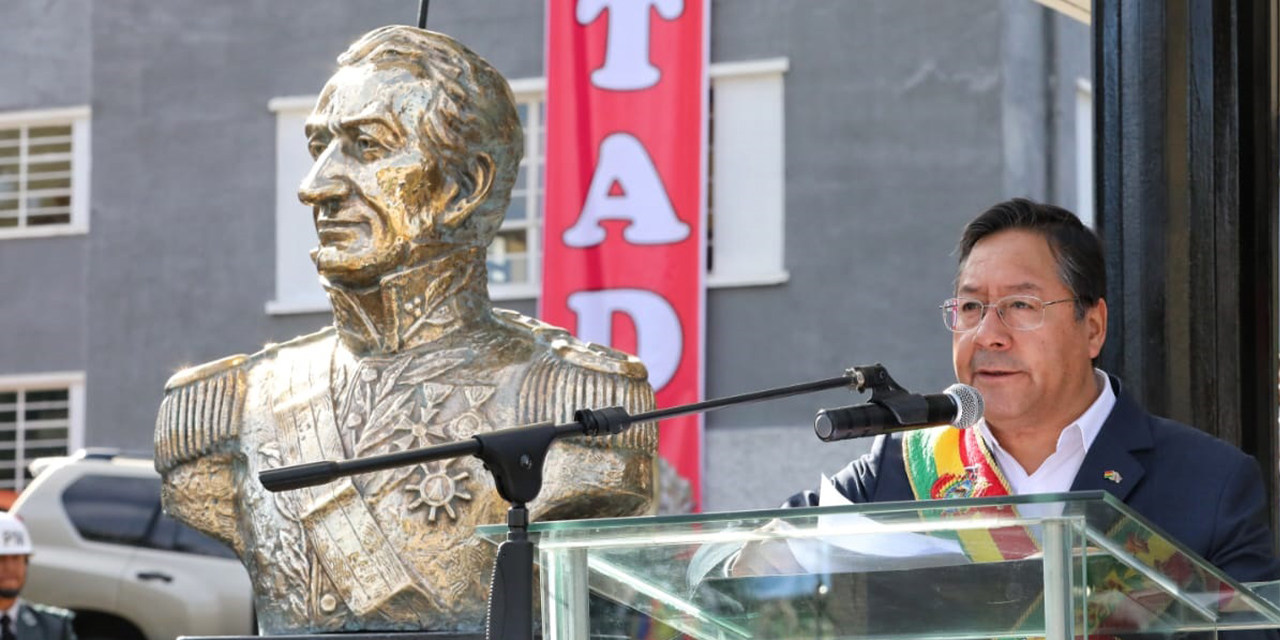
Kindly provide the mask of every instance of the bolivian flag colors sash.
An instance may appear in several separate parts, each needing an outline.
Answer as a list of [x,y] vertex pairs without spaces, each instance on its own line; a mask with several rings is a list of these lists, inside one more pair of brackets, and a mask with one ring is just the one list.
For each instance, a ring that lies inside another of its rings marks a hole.
[[[961,429],[948,426],[908,432],[902,440],[907,473],[916,500],[1009,496],[1011,490],[983,440],[974,429]],[[1039,544],[1023,525],[987,529],[978,528],[956,530],[955,535],[971,560],[982,563],[1025,558],[1039,552]],[[1006,516],[1016,517],[1016,511],[1010,506],[950,510],[944,513],[947,518],[972,519]]]
[[[1012,492],[985,443],[975,429],[957,429],[949,426],[908,432],[903,439],[903,452],[908,477],[916,500],[1008,496]],[[1086,572],[1090,594],[1084,620],[1077,619],[1077,628],[1102,634],[1148,629],[1169,609],[1173,599],[1143,574],[1090,545]],[[1218,607],[1231,611],[1233,590],[1202,571],[1162,537],[1151,536],[1147,527],[1127,518],[1106,528],[1105,537],[1121,546],[1128,555],[1172,579],[1180,587],[1192,593],[1217,593]],[[987,529],[958,530],[954,533],[972,562],[981,563],[1026,559],[1039,551],[1038,541],[1026,527],[1017,525]],[[1018,516],[1013,506],[945,510],[941,517],[968,519]],[[1041,615],[1042,599],[1022,619]]]

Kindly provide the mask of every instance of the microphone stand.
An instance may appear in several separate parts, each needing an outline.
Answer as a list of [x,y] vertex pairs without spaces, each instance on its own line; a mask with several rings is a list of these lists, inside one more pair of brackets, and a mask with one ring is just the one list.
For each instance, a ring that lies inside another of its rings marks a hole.
[[603,436],[622,433],[633,423],[655,421],[719,408],[843,387],[858,391],[881,387],[889,377],[881,364],[852,367],[841,376],[640,413],[633,416],[621,407],[576,410],[572,422],[557,425],[550,421],[477,434],[468,440],[344,461],[320,461],[261,471],[258,478],[266,490],[274,492],[292,490],[326,483],[341,477],[469,455],[479,458],[493,476],[498,493],[508,504],[506,540],[499,545],[492,579],[486,626],[486,639],[533,639],[533,542],[528,539],[528,504],[538,496],[542,485],[542,468],[551,443],[558,439],[576,436]]

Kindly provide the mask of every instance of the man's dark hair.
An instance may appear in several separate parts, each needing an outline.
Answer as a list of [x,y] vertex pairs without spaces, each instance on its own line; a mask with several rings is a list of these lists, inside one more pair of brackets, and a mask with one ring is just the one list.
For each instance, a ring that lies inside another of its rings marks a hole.
[[1082,224],[1078,217],[1066,209],[1021,198],[1016,198],[995,204],[968,224],[965,228],[958,246],[959,264],[962,268],[975,245],[985,237],[1007,230],[1024,230],[1039,233],[1045,237],[1056,260],[1060,278],[1076,299],[1075,305],[1077,319],[1082,319],[1086,309],[1094,307],[1104,296],[1106,287],[1105,264],[1100,240],[1094,232]]

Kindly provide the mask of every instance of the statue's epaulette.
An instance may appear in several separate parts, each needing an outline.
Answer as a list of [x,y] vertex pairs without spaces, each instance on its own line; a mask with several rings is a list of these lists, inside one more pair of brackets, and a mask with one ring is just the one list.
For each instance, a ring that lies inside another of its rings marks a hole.
[[[621,406],[632,415],[652,410],[655,406],[654,393],[647,380],[647,370],[638,358],[608,347],[578,340],[562,329],[511,311],[495,309],[495,314],[500,320],[531,332],[546,348],[531,364],[523,379],[520,390],[518,424],[529,424],[549,420],[561,423],[571,420],[576,409]],[[653,453],[657,446],[657,428],[653,423],[635,424],[622,434],[582,440],[583,445],[637,450]]]
[[591,371],[616,375],[643,381],[647,379],[647,370],[642,362],[636,357],[606,346],[579,340],[563,329],[513,311],[502,309],[494,309],[494,313],[500,320],[532,332],[539,341],[548,345],[554,353],[564,361]]
[[155,443],[155,463],[157,470],[163,473],[182,463],[212,453],[220,444],[232,441],[238,436],[245,391],[246,364],[250,358],[244,355],[235,355],[212,362],[183,370],[171,377],[165,386],[165,395],[157,417]]

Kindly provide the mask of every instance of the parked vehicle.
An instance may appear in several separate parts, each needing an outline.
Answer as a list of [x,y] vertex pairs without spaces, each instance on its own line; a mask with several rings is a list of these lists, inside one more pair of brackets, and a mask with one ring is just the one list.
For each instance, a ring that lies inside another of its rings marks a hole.
[[11,510],[25,522],[35,544],[23,597],[76,611],[76,631],[81,640],[171,640],[181,635],[251,635],[255,633],[250,581],[244,568],[227,546],[165,515],[160,509],[160,480],[150,460],[100,452],[82,452],[76,456],[38,459],[28,467],[35,476]]

